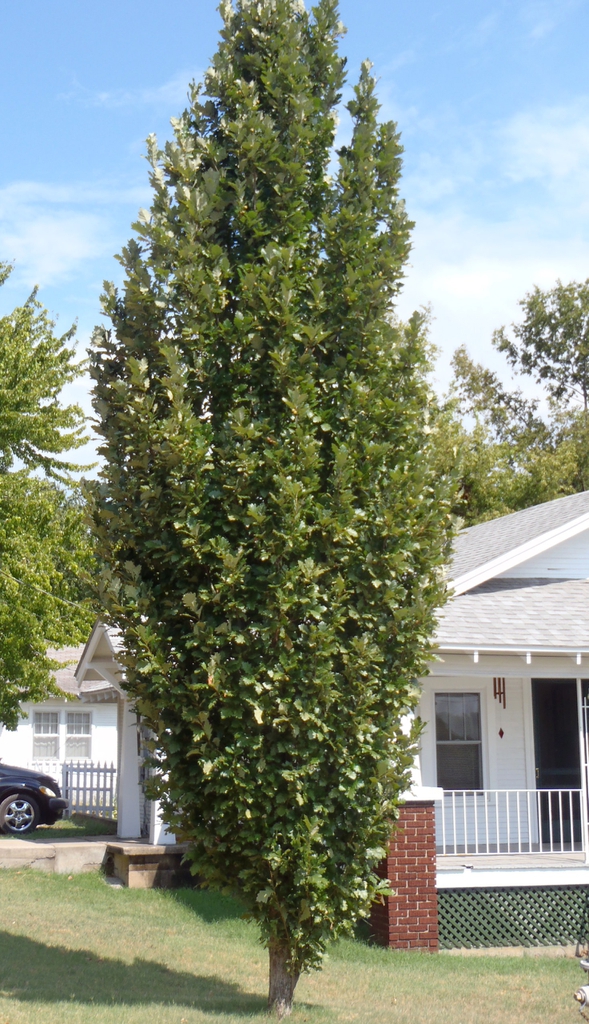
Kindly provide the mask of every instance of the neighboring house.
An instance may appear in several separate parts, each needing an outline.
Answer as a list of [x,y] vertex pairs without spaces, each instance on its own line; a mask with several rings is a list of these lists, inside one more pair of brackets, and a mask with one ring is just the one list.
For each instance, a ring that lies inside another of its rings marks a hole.
[[[436,949],[442,946],[546,945],[589,941],[588,751],[589,747],[589,492],[572,495],[464,530],[456,540],[448,578],[452,596],[440,615],[436,656],[423,682],[419,713],[425,724],[414,784],[401,811],[400,828],[392,844],[385,869],[397,894],[376,907],[372,924],[379,939],[390,946]],[[139,836],[145,816],[136,717],[124,693],[124,676],[117,659],[119,646],[117,634],[97,624],[75,672],[80,687],[110,684],[117,692],[119,731],[119,836]],[[157,805],[150,806],[150,841],[172,841],[162,825]]]
[[83,647],[73,647],[49,652],[50,656],[64,666],[55,672],[55,680],[63,695],[49,698],[41,703],[24,702],[21,706],[23,716],[14,732],[0,726],[0,758],[4,763],[44,771],[60,780],[63,762],[79,762],[117,764],[117,715],[116,698],[111,686],[105,686],[104,681],[79,685],[75,677],[74,670],[83,652]]
[[117,783],[117,834],[120,838],[131,839],[146,838],[151,844],[164,845],[175,845],[175,837],[168,833],[160,815],[159,803],[145,798],[144,785],[148,776],[144,763],[144,752],[143,741],[147,738],[124,688],[124,672],[119,662],[120,640],[116,631],[97,621],[81,654],[74,676],[80,689],[84,693],[109,692],[115,702],[116,712],[118,748],[117,759],[118,770]]

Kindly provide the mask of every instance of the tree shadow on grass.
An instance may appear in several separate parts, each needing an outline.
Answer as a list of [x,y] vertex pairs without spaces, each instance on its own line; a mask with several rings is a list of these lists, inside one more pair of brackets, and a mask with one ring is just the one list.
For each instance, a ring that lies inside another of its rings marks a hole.
[[0,932],[0,995],[22,1001],[58,1002],[67,1001],[83,1004],[132,1005],[174,1004],[207,1012],[241,1015],[260,1013],[267,1005],[263,998],[247,993],[237,985],[213,975],[201,975],[172,970],[157,962],[139,959],[130,964],[111,958],[102,958],[90,951],[45,945],[27,937]]
[[237,920],[243,917],[245,910],[244,906],[234,898],[223,895],[213,890],[197,888],[192,889],[184,888],[169,890],[169,896],[177,903],[188,909],[207,923],[213,923],[231,920]]

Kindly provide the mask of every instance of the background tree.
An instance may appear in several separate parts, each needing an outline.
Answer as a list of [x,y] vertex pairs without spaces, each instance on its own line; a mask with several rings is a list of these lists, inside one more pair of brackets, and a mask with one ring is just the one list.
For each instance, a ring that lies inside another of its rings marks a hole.
[[494,333],[494,345],[504,353],[513,367],[543,383],[549,395],[555,400],[576,398],[582,402],[583,411],[587,412],[589,393],[589,280],[581,284],[573,282],[564,286],[559,280],[553,289],[545,292],[536,287],[519,303],[524,311],[524,321],[512,325],[514,339],[509,337],[504,328]]
[[455,353],[452,364],[454,371],[451,396],[444,409],[440,426],[436,435],[440,442],[442,458],[456,465],[461,485],[455,508],[468,525],[499,516],[570,493],[576,469],[576,451],[560,425],[552,417],[544,418],[539,414],[539,402],[525,398],[520,389],[507,390],[496,374],[471,360],[463,347]]
[[205,80],[206,97],[193,87],[190,108],[174,123],[174,139],[162,152],[149,140],[154,198],[121,258],[127,276],[122,294],[107,285],[105,308],[114,330],[96,330],[93,371],[105,462],[93,512],[102,569],[102,597],[109,620],[122,629],[129,692],[157,737],[154,757],[167,781],[161,790],[174,832],[191,841],[194,869],[211,884],[239,895],[271,953],[269,1003],[281,1016],[289,1012],[300,971],[317,966],[328,941],[350,929],[384,887],[374,872],[387,844],[398,795],[407,785],[415,738],[404,733],[401,722],[417,698],[412,682],[426,665],[450,527],[447,487],[434,474],[428,428],[427,348],[421,316],[399,326],[391,316],[409,247],[409,223],[397,193],[401,151],[394,124],[380,124],[369,64],[365,64],[350,104],[353,139],[335,155],[332,148],[344,68],[336,46],[341,29],[335,0],[321,0],[309,16],[300,0],[243,1],[222,4],[222,41]]
[[[48,648],[74,644],[84,638],[93,617],[89,605],[80,603],[84,587],[81,577],[91,564],[91,549],[80,496],[70,474],[75,467],[58,456],[84,443],[82,411],[77,406],[60,404],[61,388],[79,374],[72,342],[73,330],[60,337],[54,335],[54,325],[34,293],[25,304],[0,320],[0,720],[10,728],[16,727],[21,700],[39,701],[55,690],[51,669],[58,667],[46,654]],[[0,263],[0,284],[6,280],[10,267]]]
[[[523,324],[512,327],[518,343],[508,341],[504,330],[495,333],[494,342],[519,372],[533,373],[546,389],[546,410],[541,413],[541,401],[526,398],[520,389],[505,389],[497,374],[472,360],[464,347],[457,350],[452,361],[454,375],[448,399],[443,403],[436,421],[434,438],[441,471],[456,465],[461,484],[454,509],[468,525],[586,489],[589,482],[589,417],[584,405],[585,383],[583,367],[586,328],[584,312],[586,286],[558,284],[552,292],[543,294],[537,289],[522,302],[527,314]],[[548,328],[543,332],[548,319],[554,344],[548,344]]]

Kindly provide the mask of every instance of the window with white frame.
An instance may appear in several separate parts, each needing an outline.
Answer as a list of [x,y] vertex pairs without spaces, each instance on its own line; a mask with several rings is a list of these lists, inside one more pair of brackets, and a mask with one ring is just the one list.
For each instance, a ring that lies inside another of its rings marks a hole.
[[59,712],[35,711],[33,722],[33,759],[59,760]]
[[66,719],[66,759],[89,759],[91,756],[91,714],[88,712],[67,712]]
[[448,692],[435,694],[437,785],[446,790],[481,790],[483,784],[482,771],[481,713],[479,693]]

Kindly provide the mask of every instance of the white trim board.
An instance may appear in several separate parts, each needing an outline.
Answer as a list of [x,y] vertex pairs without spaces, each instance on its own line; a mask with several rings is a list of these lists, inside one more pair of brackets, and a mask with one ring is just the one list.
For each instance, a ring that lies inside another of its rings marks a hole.
[[567,867],[518,867],[482,868],[459,866],[455,868],[438,868],[436,875],[436,888],[441,889],[468,889],[554,886],[589,885],[589,865],[581,864]]
[[[556,678],[589,678],[589,658],[586,652],[581,652],[580,664],[576,654],[570,653],[564,654],[529,651],[530,659],[522,652],[518,653],[492,652],[480,650],[476,652],[443,651],[436,661],[430,662],[428,675],[423,678],[433,678],[470,676],[490,679],[495,676],[513,677]],[[474,657],[475,653],[479,655],[477,661]]]

